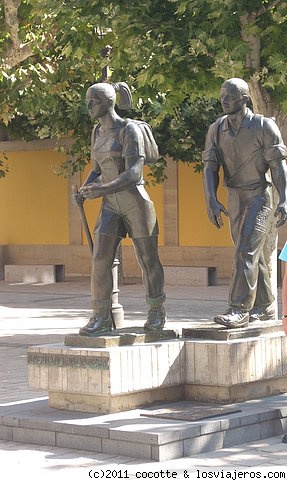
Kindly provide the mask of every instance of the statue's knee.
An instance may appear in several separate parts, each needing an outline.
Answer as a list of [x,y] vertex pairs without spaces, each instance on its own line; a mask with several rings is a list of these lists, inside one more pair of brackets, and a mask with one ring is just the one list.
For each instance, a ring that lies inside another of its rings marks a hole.
[[111,261],[106,257],[105,256],[100,254],[95,254],[92,259],[93,267],[97,269],[105,272],[109,269],[112,268],[113,262],[114,261]]
[[250,248],[243,247],[239,247],[236,252],[238,261],[247,265],[251,266],[255,264],[257,265],[258,263],[258,256],[253,254],[255,253],[251,251],[250,252]]

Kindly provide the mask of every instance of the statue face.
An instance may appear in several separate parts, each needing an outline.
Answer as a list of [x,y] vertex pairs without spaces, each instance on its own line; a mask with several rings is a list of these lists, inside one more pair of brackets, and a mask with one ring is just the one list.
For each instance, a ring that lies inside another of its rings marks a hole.
[[88,92],[86,98],[86,103],[87,109],[92,119],[100,118],[104,116],[108,111],[108,107],[109,109],[107,102],[104,101],[91,94],[91,92]]
[[248,98],[246,95],[242,95],[242,93],[238,90],[234,84],[229,84],[226,82],[222,87],[220,93],[220,98],[223,111],[226,114],[234,114],[240,111],[246,103]]

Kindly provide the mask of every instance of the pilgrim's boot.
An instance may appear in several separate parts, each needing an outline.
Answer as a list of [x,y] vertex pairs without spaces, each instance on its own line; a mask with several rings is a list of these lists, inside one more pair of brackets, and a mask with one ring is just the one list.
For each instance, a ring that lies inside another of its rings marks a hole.
[[113,322],[111,309],[111,305],[110,301],[103,300],[103,301],[94,302],[93,307],[93,314],[89,321],[87,325],[86,325],[80,329],[79,334],[85,336],[89,336],[97,335],[101,333],[110,332],[112,329]]
[[276,312],[273,304],[272,304],[265,307],[253,307],[251,311],[250,310],[249,322],[264,321],[275,321],[276,319]]
[[224,314],[221,314],[214,317],[214,319],[215,323],[223,325],[228,328],[244,328],[248,326],[249,322],[249,312],[246,312],[241,310],[234,307],[229,307]]
[[149,308],[147,321],[144,326],[144,330],[151,332],[158,331],[162,330],[165,324],[166,318],[166,313],[163,304],[165,300],[165,294],[163,294],[159,297],[155,298],[146,297],[147,303],[149,304],[150,308]]

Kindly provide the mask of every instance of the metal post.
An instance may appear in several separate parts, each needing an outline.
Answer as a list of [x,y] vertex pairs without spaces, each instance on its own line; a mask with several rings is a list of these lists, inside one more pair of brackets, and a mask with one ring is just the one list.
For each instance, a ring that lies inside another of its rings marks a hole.
[[102,58],[106,58],[107,60],[107,62],[105,66],[102,70],[102,80],[103,82],[108,80],[110,74],[109,69],[109,63],[110,55],[112,48],[109,44],[105,48],[101,49],[101,54]]
[[124,327],[124,311],[123,306],[119,303],[118,299],[119,295],[118,280],[118,274],[120,262],[116,257],[113,264],[112,272],[113,278],[113,285],[112,306],[112,312],[116,328],[120,328]]

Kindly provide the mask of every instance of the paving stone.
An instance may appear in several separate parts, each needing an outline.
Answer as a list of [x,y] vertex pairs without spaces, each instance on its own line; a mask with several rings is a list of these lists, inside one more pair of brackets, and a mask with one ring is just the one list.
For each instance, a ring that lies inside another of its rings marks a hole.
[[152,446],[152,460],[154,460],[161,463],[159,464],[161,464],[167,460],[177,459],[178,458],[183,457],[184,453],[184,441],[177,441],[171,443],[156,447],[157,446]]
[[[109,437],[111,440],[126,441],[132,441],[136,443],[139,443],[153,445],[159,445],[159,438],[157,433],[148,432],[140,431],[131,431],[129,427],[125,432],[124,427],[121,429],[115,429],[110,431]],[[170,441],[174,438],[173,434],[168,435]],[[161,434],[161,443],[163,443],[163,437]],[[135,430],[137,427],[135,424]]]
[[102,442],[101,438],[93,436],[89,436],[76,434],[70,434],[58,432],[56,434],[56,438],[55,445],[58,447],[72,448],[72,449],[89,451],[96,452],[102,452]]
[[[241,416],[240,419],[240,426],[251,425],[260,423],[259,422],[259,414],[255,413],[250,413],[252,414],[246,414]],[[265,421],[263,417],[261,421]],[[268,413],[270,413],[269,411]]]
[[51,431],[31,429],[25,428],[19,428],[13,427],[13,440],[17,442],[27,443],[34,443],[40,445],[56,445],[55,436],[55,432]]
[[184,456],[188,456],[211,451],[212,450],[217,450],[221,449],[224,445],[224,439],[226,432],[217,432],[206,435],[203,435],[192,439],[188,439],[184,440]]
[[0,436],[1,440],[13,440],[13,431],[12,427],[10,427],[5,425],[1,425],[0,428]]
[[276,419],[278,420],[271,420],[260,423],[260,434],[261,438],[266,438],[274,436],[279,434],[280,433],[284,434],[285,433],[280,419]]
[[242,443],[247,442],[251,442],[261,438],[260,428],[260,424],[254,424],[251,426],[244,426],[232,429],[226,431],[224,437],[223,447],[228,447]]
[[128,455],[135,458],[143,458],[148,460],[152,460],[152,449],[151,445],[143,445],[142,443],[130,442],[126,442],[121,440],[103,439],[102,442],[102,453],[110,453],[120,455]]

